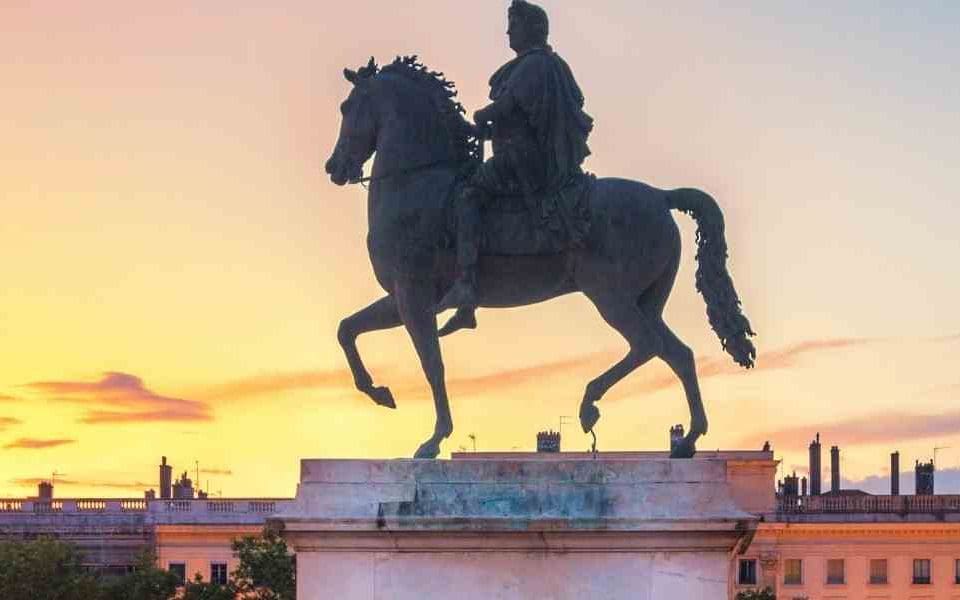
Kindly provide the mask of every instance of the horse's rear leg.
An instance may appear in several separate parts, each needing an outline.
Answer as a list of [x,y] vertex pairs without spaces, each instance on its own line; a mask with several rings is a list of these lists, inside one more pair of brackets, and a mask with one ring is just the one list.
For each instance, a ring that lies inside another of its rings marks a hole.
[[672,458],[692,458],[696,451],[695,446],[697,439],[708,432],[708,423],[698,384],[694,354],[691,349],[682,342],[660,318],[657,325],[664,344],[660,356],[679,378],[683,386],[691,415],[691,426],[683,441],[673,448],[671,454]]
[[395,299],[389,295],[341,321],[338,331],[338,340],[344,351],[358,390],[368,395],[376,404],[390,408],[396,408],[395,401],[388,387],[376,387],[359,354],[355,341],[359,335],[369,332],[393,328],[402,325]]
[[596,293],[586,292],[606,322],[619,332],[626,340],[630,347],[628,354],[614,366],[588,384],[580,408],[580,422],[585,433],[591,431],[600,417],[599,409],[595,405],[610,388],[651,359],[661,353],[663,345],[653,322],[638,308],[636,299],[608,293]]

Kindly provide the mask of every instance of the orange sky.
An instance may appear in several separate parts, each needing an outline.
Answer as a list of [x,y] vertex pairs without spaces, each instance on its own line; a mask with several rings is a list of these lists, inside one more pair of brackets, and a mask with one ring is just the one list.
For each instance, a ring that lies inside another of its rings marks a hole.
[[[396,391],[400,410],[389,413],[353,391],[335,337],[338,321],[380,294],[366,258],[364,190],[332,186],[320,169],[336,140],[338,105],[349,91],[341,68],[411,52],[458,82],[462,100],[471,110],[482,105],[488,75],[511,56],[504,37],[506,1],[473,5],[415,0],[394,11],[372,0],[333,6],[300,0],[261,6],[218,0],[151,5],[104,0],[79,3],[9,0],[0,6],[0,395],[0,496],[25,496],[39,478],[62,472],[58,495],[135,495],[154,484],[160,455],[191,472],[199,460],[203,485],[227,495],[293,495],[300,457],[393,457],[410,455],[432,427],[432,407],[409,340],[401,330],[362,337],[360,347],[377,380]],[[599,174],[637,178],[661,187],[697,186],[714,194],[726,212],[732,271],[747,314],[758,332],[759,369],[741,374],[721,352],[693,286],[694,246],[691,222],[680,214],[685,259],[666,318],[696,352],[712,429],[701,448],[758,447],[769,438],[788,469],[806,463],[805,446],[816,430],[843,449],[844,475],[856,479],[883,472],[890,449],[901,449],[905,467],[939,447],[943,467],[960,467],[957,353],[960,349],[956,169],[960,149],[958,8],[925,1],[908,10],[893,3],[739,3],[717,7],[692,2],[644,3],[613,0],[596,4],[544,2],[552,17],[553,44],[575,70],[597,122],[588,168]],[[626,350],[583,297],[573,296],[532,308],[480,313],[481,329],[443,342],[456,429],[444,452],[476,443],[483,450],[531,449],[536,431],[575,413],[585,385]],[[688,421],[683,394],[660,364],[651,364],[622,383],[601,403],[600,449],[664,448],[670,424]],[[583,450],[590,440],[571,426],[564,429],[564,447]]]

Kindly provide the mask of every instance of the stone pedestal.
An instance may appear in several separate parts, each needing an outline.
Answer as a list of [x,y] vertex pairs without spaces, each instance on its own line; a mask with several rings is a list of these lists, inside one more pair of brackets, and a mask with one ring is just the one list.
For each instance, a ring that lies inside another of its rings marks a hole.
[[[758,519],[755,513],[773,497],[773,488],[758,487],[757,468],[742,469],[751,461],[717,459],[673,460],[658,458],[567,458],[555,455],[546,461],[512,457],[441,461],[303,460],[296,502],[278,520],[297,555],[299,600],[341,599],[360,600],[455,598],[459,600],[546,599],[721,600],[728,597],[732,554],[748,543]],[[764,459],[759,470],[772,476],[775,462]]]

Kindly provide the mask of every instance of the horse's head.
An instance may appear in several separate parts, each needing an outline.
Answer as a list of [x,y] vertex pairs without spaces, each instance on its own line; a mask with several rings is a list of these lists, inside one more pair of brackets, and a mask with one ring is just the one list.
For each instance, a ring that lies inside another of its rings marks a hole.
[[348,97],[341,105],[342,121],[339,136],[334,150],[325,167],[334,184],[341,185],[359,180],[362,175],[362,166],[375,152],[377,131],[374,105],[371,88],[373,76],[377,74],[378,68],[372,57],[367,66],[355,71],[346,68],[343,75],[354,86]]

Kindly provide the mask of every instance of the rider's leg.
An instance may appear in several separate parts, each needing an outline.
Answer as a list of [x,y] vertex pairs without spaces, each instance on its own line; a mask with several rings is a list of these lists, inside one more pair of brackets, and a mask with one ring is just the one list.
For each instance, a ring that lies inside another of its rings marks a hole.
[[438,337],[445,337],[463,329],[477,329],[477,322],[475,312],[476,308],[459,308],[453,316],[443,325],[438,332]]
[[[470,318],[478,303],[477,282],[477,268],[480,240],[480,209],[486,194],[478,187],[467,184],[456,203],[457,225],[457,259],[459,275],[453,285],[440,302],[437,308],[438,311],[454,308],[463,309]],[[470,322],[469,318],[464,322]]]

